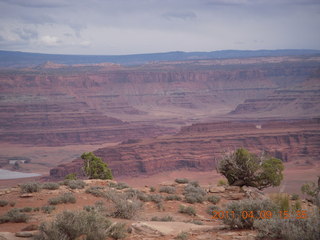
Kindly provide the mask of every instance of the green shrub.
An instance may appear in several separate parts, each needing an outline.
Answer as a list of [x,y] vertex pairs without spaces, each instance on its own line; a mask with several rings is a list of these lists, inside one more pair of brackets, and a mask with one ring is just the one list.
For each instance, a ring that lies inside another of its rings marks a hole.
[[87,153],[83,153],[81,157],[84,161],[84,170],[87,176],[91,179],[113,179],[111,169],[109,169],[106,163],[102,161],[102,159],[96,156],[91,152]]
[[105,196],[105,194],[102,190],[105,188],[101,186],[93,186],[88,188],[87,188],[85,192],[85,193],[92,194],[92,195],[97,197],[101,197]]
[[151,186],[150,188],[150,192],[155,192],[156,191],[155,187]]
[[173,217],[171,216],[166,216],[159,218],[161,217],[154,216],[156,217],[152,217],[151,221],[159,221],[166,222],[173,221]]
[[175,179],[175,182],[179,184],[185,184],[189,182],[189,180],[185,178],[179,178]]
[[[234,212],[233,217],[227,218],[223,218],[223,222],[231,227],[231,228],[236,229],[251,229],[253,226],[254,218],[256,217],[260,217],[260,212],[263,211],[270,211],[274,213],[277,209],[276,205],[270,201],[268,200],[252,200],[248,199],[246,200],[235,201],[230,203],[229,203],[224,211],[228,211],[229,213]],[[253,214],[251,218],[251,216],[243,215],[244,213],[248,213],[248,215]]]
[[190,235],[186,232],[182,232],[178,234],[175,238],[175,240],[187,240],[189,236]]
[[65,178],[67,180],[77,180],[77,174],[75,173],[70,173],[66,175]]
[[8,205],[10,203],[8,201],[4,200],[0,200],[0,207],[3,207]]
[[59,189],[60,185],[58,183],[52,182],[45,182],[47,183],[43,183],[41,187],[44,189],[53,190]]
[[169,186],[162,186],[161,188],[160,186],[159,192],[162,193],[162,192],[170,194],[174,194],[176,191],[175,187]]
[[58,196],[54,198],[49,199],[48,202],[50,205],[54,205],[66,203],[76,203],[76,199],[74,195],[71,193],[65,193],[63,194]]
[[47,205],[49,206],[45,206],[41,207],[42,212],[45,213],[49,214],[53,211],[55,210],[55,206]]
[[196,211],[193,207],[189,206],[188,207],[181,205],[179,207],[179,213],[181,213],[195,216],[196,215]]
[[176,195],[169,195],[165,197],[165,200],[168,201],[181,201],[182,199],[180,196]]
[[49,223],[45,223],[41,224],[39,230],[40,234],[35,237],[36,240],[70,240],[79,239],[80,237],[85,235],[85,240],[104,240],[107,238],[107,234],[106,229],[111,226],[111,222],[107,220],[103,217],[97,213],[82,211],[73,212],[69,211],[66,211],[58,215],[57,215],[55,220]]
[[122,239],[126,237],[127,235],[127,231],[126,224],[124,223],[118,223],[111,225],[111,226],[108,230],[108,236],[114,239]]
[[283,178],[282,172],[284,168],[282,161],[278,159],[274,158],[269,158],[264,155],[258,156],[249,152],[248,150],[241,148],[234,152],[225,156],[222,160],[219,161],[217,168],[219,172],[227,178],[229,185],[244,186],[248,186],[255,187],[261,190],[262,189],[271,186],[279,186]]
[[151,196],[147,194],[143,193],[139,193],[137,197],[138,197],[138,199],[144,202],[148,202],[152,201],[151,198]]
[[224,186],[228,185],[228,184],[227,180],[223,179],[220,179],[217,184],[217,186]]
[[217,204],[220,200],[220,198],[221,197],[212,195],[207,197],[207,201],[212,202],[210,203]]
[[21,184],[20,186],[22,194],[23,193],[28,193],[39,192],[41,189],[41,185],[39,183],[35,182],[28,182],[30,183]]
[[185,201],[188,203],[202,203],[206,194],[206,192],[194,182],[190,182],[185,188],[184,191]]
[[289,211],[290,209],[289,195],[288,194],[278,193],[276,194],[272,194],[271,198],[274,203],[278,206],[279,210],[284,211]]
[[214,205],[209,205],[207,208],[206,212],[210,215],[213,216],[213,211],[219,211],[220,209],[218,206]]
[[34,212],[39,212],[40,211],[40,207],[36,207],[34,208],[33,209]]
[[289,219],[281,219],[277,217],[274,217],[270,219],[255,220],[253,225],[258,231],[258,238],[269,239],[278,239],[299,240],[303,240],[320,239],[320,218],[319,213],[316,212],[308,216],[308,217],[304,219],[291,218]]

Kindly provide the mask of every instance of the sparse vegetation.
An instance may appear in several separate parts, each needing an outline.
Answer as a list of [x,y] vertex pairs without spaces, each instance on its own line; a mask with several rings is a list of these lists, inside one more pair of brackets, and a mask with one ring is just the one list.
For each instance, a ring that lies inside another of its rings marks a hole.
[[56,205],[66,203],[76,203],[76,199],[74,195],[71,193],[65,193],[63,194],[58,196],[54,198],[50,198],[48,201],[49,204],[52,205]]
[[174,194],[176,191],[175,187],[169,186],[162,186],[161,188],[160,186],[159,192],[162,193],[162,192],[170,194]]
[[[233,211],[234,212],[233,217],[225,217],[222,219],[224,223],[230,226],[231,228],[236,229],[251,229],[253,226],[254,218],[256,217],[260,217],[260,212],[263,211],[269,211],[273,212],[277,210],[277,206],[275,204],[268,200],[255,200],[245,199],[247,200],[242,200],[236,201],[229,203],[224,211],[224,212],[228,211],[229,213]],[[247,213],[244,216],[243,213]]]
[[189,182],[189,180],[185,178],[179,178],[175,179],[175,182],[179,184],[185,184]]
[[16,202],[13,202],[13,201],[9,203],[11,207],[14,207],[16,204]]
[[179,207],[179,213],[187,214],[193,216],[197,215],[196,214],[196,211],[193,207],[189,206],[188,207],[181,205]]
[[4,207],[8,205],[10,203],[8,201],[4,200],[0,200],[0,207]]
[[151,186],[150,188],[150,192],[155,192],[156,191],[155,187]]
[[44,223],[39,226],[40,234],[34,238],[37,240],[56,240],[60,239],[67,240],[73,240],[85,235],[85,240],[105,240],[108,235],[106,229],[111,226],[111,222],[106,219],[97,213],[82,211],[73,212],[69,211],[66,211],[58,215],[57,215],[55,220],[49,223]]
[[58,183],[52,182],[45,182],[47,183],[43,183],[41,187],[42,189],[53,190],[59,189],[60,185]]
[[220,198],[221,197],[212,195],[207,197],[207,201],[212,202],[210,203],[217,204],[220,200]]
[[168,216],[160,217],[154,216],[156,217],[152,217],[151,221],[159,221],[166,222],[173,221],[173,217],[172,216]]
[[314,213],[310,215],[306,218],[299,219],[295,218],[287,219],[281,219],[276,217],[270,218],[272,219],[255,220],[253,225],[258,231],[258,238],[277,239],[300,240],[320,239],[320,219],[319,212],[315,211]]
[[21,184],[20,186],[22,194],[23,193],[28,193],[39,192],[41,189],[41,184],[40,184],[36,182],[28,182],[30,183]]
[[234,152],[225,156],[222,160],[220,160],[217,167],[217,171],[226,177],[228,181],[229,185],[238,186],[248,186],[255,187],[261,190],[262,189],[271,186],[279,186],[283,178],[282,171],[285,169],[280,159],[273,158],[268,158],[264,155],[260,156],[255,155],[251,153],[246,149],[240,148]]
[[108,168],[107,164],[103,162],[101,158],[97,157],[91,152],[87,153],[83,153],[81,157],[84,161],[84,170],[87,176],[91,179],[113,179],[111,169]]

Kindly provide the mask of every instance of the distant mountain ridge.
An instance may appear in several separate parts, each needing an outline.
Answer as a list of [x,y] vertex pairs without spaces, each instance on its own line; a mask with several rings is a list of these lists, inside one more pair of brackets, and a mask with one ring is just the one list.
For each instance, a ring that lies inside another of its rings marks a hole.
[[185,52],[177,51],[173,52],[140,54],[122,55],[77,55],[30,53],[26,52],[12,51],[6,51],[0,50],[0,67],[30,67],[39,65],[49,61],[59,64],[93,64],[107,62],[115,63],[125,65],[137,65],[155,61],[180,61],[202,59],[220,59],[237,58],[260,57],[292,56],[315,55],[320,55],[320,50],[296,49],[285,49],[283,50],[224,50],[208,52]]

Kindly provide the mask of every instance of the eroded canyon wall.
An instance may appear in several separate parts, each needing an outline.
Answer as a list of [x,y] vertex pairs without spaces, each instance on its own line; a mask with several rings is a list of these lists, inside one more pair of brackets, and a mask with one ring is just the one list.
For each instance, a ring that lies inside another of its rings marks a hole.
[[[180,132],[174,136],[160,137],[131,144],[121,144],[114,147],[110,147],[98,149],[94,153],[108,163],[115,176],[135,176],[143,174],[153,174],[158,172],[185,168],[193,170],[210,170],[215,168],[216,160],[220,159],[225,152],[232,151],[240,147],[244,147],[256,153],[263,151],[284,161],[298,162],[301,164],[311,164],[316,161],[319,162],[320,148],[320,119],[312,119],[310,120],[281,120],[275,121],[267,120],[235,122],[235,121],[198,124],[182,128]],[[49,172],[52,178],[60,178],[69,173],[76,172],[81,175],[82,159],[77,159],[70,163],[60,165]]]

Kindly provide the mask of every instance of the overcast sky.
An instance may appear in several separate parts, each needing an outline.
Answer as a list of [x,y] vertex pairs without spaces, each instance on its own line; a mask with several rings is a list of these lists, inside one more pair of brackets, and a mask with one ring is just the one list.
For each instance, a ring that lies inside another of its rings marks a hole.
[[73,54],[123,54],[180,51],[210,51],[230,49],[250,50],[261,49],[320,49],[320,0],[67,0],[0,0],[0,50],[9,50],[48,53]]

